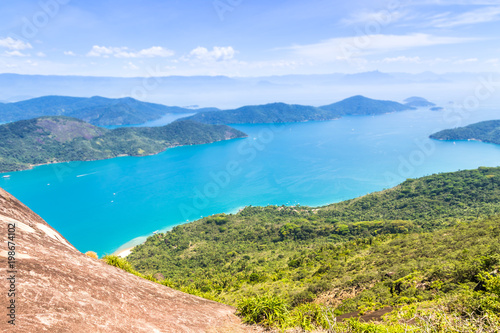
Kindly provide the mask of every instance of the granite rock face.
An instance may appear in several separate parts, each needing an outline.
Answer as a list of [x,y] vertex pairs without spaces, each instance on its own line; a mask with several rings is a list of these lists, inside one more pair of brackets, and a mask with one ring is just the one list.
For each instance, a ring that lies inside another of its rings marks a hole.
[[[202,332],[244,332],[248,330],[234,314],[234,308],[215,302],[183,293],[138,277],[80,253],[68,241],[36,214],[11,195],[0,188],[0,237],[2,244],[0,251],[0,299],[1,303],[0,332]],[[15,298],[7,296],[11,285],[8,261],[8,225],[15,224]],[[11,299],[15,299],[15,326],[9,324],[8,309]]]

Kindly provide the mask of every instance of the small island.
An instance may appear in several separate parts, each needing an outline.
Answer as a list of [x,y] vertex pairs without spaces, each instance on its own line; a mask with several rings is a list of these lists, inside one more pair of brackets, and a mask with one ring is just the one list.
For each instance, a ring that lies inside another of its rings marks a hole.
[[434,107],[437,105],[421,97],[414,96],[406,99],[405,100],[405,105],[413,107]]
[[106,159],[121,156],[142,156],[156,154],[172,147],[188,145],[204,144],[237,138],[246,137],[245,133],[224,125],[210,125],[188,120],[174,122],[163,127],[124,127],[111,130],[95,126],[78,119],[61,116],[43,117],[0,125],[0,172],[5,172],[29,169],[37,165],[52,163],[72,161],[84,161]]
[[447,129],[430,135],[430,138],[438,140],[446,140],[450,141],[455,140],[473,140],[496,144],[500,144],[500,120],[491,120],[477,123],[462,127],[451,129]]

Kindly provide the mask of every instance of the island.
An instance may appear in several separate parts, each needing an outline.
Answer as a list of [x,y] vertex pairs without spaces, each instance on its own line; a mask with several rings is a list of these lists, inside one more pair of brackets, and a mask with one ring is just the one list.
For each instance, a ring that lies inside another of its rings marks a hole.
[[447,129],[430,135],[430,138],[438,140],[446,140],[450,141],[455,140],[455,141],[462,140],[472,140],[479,141],[496,144],[500,144],[500,120],[491,120],[472,124],[467,126],[451,129]]
[[432,107],[436,106],[436,104],[429,101],[424,98],[415,96],[411,97],[410,97],[404,100],[405,104],[405,105],[413,107]]
[[171,147],[209,143],[237,138],[246,137],[245,133],[224,125],[214,125],[204,124],[189,120],[177,121],[162,127],[123,127],[111,130],[95,126],[79,119],[62,116],[47,116],[0,125],[0,172],[5,172],[29,169],[36,165],[51,163],[71,161],[84,161],[106,159],[121,156],[142,156],[156,154]]
[[182,119],[189,119],[209,124],[233,124],[256,123],[279,123],[332,120],[349,115],[377,115],[414,109],[414,107],[405,105],[392,101],[375,100],[363,96],[357,95],[335,103],[319,107],[280,103],[274,103],[262,105],[246,106],[237,109],[209,112],[200,112],[192,116]]

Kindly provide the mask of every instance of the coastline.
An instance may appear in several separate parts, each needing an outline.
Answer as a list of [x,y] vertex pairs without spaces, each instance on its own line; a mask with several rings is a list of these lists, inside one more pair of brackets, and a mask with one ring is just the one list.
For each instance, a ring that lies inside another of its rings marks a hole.
[[[191,223],[198,220],[198,219],[194,220],[189,220],[184,222],[178,223],[151,233],[152,234],[137,237],[129,241],[122,245],[116,250],[112,254],[122,258],[125,258],[132,253],[132,249],[139,245],[145,243],[148,238],[156,234],[160,234],[165,233],[172,230],[173,228],[177,226],[186,224]],[[226,214],[235,214],[244,209],[247,206],[240,206],[228,212],[223,212]]]
[[75,162],[88,162],[106,160],[123,157],[136,157],[138,158],[143,157],[154,156],[165,152],[171,149],[175,149],[176,148],[192,146],[205,145],[232,140],[246,138],[249,136],[247,135],[242,137],[228,138],[220,139],[222,140],[217,140],[212,142],[196,144],[176,145],[172,145],[165,148],[164,150],[154,153],[142,155],[136,155],[120,154],[116,156],[108,157],[97,159],[80,160],[58,161],[52,161],[44,163],[38,164],[29,164],[26,168],[9,170],[5,171],[0,171],[0,175],[10,173],[22,171],[27,171],[32,170],[37,167],[42,166],[54,164],[70,163]]

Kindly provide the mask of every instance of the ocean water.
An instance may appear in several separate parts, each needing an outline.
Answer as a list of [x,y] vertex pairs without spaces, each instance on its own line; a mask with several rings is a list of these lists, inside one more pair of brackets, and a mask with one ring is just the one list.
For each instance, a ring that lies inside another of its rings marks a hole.
[[216,213],[233,213],[248,205],[307,205],[318,206],[355,197],[394,186],[407,178],[413,178],[440,172],[500,165],[500,146],[473,141],[447,142],[429,140],[428,136],[438,130],[466,125],[477,121],[500,118],[496,109],[486,109],[460,115],[445,111],[437,112],[421,109],[372,117],[345,117],[335,121],[298,123],[274,125],[238,125],[234,127],[247,133],[247,138],[196,146],[178,147],[154,156],[140,157],[124,157],[101,161],[64,163],[41,166],[31,170],[9,173],[10,178],[0,177],[0,185],[26,204],[55,228],[82,252],[92,250],[101,255],[139,243],[154,232],[168,229],[175,225]]

